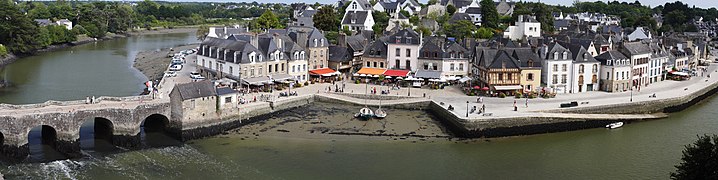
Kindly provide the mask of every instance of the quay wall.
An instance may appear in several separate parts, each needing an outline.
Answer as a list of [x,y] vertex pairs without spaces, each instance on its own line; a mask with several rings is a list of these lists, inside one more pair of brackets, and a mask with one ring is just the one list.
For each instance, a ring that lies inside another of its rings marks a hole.
[[286,98],[280,98],[270,102],[264,102],[247,105],[241,105],[236,109],[224,109],[212,117],[191,125],[185,125],[182,127],[181,138],[183,141],[211,136],[223,133],[228,130],[234,129],[250,123],[266,120],[279,112],[307,105],[314,102],[314,95],[303,95],[301,96]]
[[542,111],[544,112],[559,113],[599,114],[646,114],[663,112],[664,113],[669,113],[681,111],[691,106],[696,104],[718,92],[718,82],[709,85],[697,91],[677,97],[637,102],[632,102],[617,104],[593,106],[566,108]]

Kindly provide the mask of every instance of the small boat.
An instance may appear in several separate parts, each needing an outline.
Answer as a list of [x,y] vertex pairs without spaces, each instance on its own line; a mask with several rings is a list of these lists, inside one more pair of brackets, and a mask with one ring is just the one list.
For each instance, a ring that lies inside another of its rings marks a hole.
[[360,112],[356,114],[355,113],[355,117],[359,118],[368,119],[373,117],[374,115],[373,111],[370,109],[366,107],[361,109],[360,108]]
[[622,122],[617,122],[613,123],[606,125],[606,128],[614,129],[622,127],[625,124]]
[[387,113],[380,108],[376,110],[375,113],[375,117],[381,119],[386,117],[387,115]]

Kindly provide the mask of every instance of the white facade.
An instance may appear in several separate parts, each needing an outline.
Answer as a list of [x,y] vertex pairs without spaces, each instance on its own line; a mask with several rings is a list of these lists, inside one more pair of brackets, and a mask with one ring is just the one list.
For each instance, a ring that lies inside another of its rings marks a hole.
[[404,69],[409,70],[416,72],[419,66],[418,62],[419,50],[419,45],[403,44],[388,43],[387,56],[388,68]]
[[[577,93],[589,91],[598,91],[600,89],[598,76],[600,72],[600,62],[588,62],[586,63],[573,63],[570,78],[571,78],[570,85],[569,93]],[[593,81],[595,77],[595,84]]]
[[533,17],[529,16],[521,15],[515,26],[509,26],[504,33],[504,37],[514,40],[519,40],[525,37],[541,37],[541,23],[537,21]]
[[467,77],[469,70],[470,65],[468,63],[468,59],[453,59],[455,60],[448,59],[444,59],[442,62],[441,70],[442,72],[442,76],[448,77],[451,76],[456,76]]
[[544,79],[547,87],[552,88],[555,93],[568,93],[568,82],[571,74],[572,60],[567,58],[566,59],[560,58],[555,60],[544,60],[542,66],[542,79]]
[[308,80],[309,79],[308,74],[308,68],[307,61],[305,60],[294,60],[288,62],[288,74],[295,78],[298,82],[302,83]]
[[640,61],[645,61],[645,59],[650,59],[650,54],[637,54],[639,55],[635,55],[631,56],[632,66],[632,85],[637,87],[641,85],[644,86],[648,85],[650,82],[648,78],[649,76],[648,70],[649,68],[649,63],[644,63],[640,64]]
[[600,75],[601,80],[613,82],[614,86],[611,88],[611,92],[621,92],[630,90],[631,68],[628,64],[631,62],[627,59],[623,60],[610,62],[613,63],[622,63],[627,65],[621,65],[618,64],[609,66],[603,65],[601,66]]

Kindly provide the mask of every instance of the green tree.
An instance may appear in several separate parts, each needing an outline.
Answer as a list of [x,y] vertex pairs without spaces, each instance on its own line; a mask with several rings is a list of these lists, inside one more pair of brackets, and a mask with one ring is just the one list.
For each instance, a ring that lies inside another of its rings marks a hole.
[[423,26],[419,26],[414,29],[416,32],[421,33],[423,36],[427,37],[425,36],[430,36],[432,35],[432,31],[427,27]]
[[283,27],[278,18],[274,13],[268,10],[266,10],[260,17],[255,20],[255,22],[257,26],[257,28],[262,29],[282,28]]
[[535,13],[536,18],[541,24],[541,29],[546,32],[553,32],[554,30],[553,22],[554,18],[553,17],[551,8],[544,4],[540,3],[533,8],[533,12]]
[[492,37],[493,37],[494,33],[492,29],[487,28],[483,27],[479,28],[478,29],[476,32],[476,37],[482,39],[488,39]]
[[199,26],[196,32],[196,33],[197,40],[201,40],[200,41],[204,40],[207,36],[209,32],[209,26],[205,25],[200,25],[202,26]]
[[456,7],[450,4],[450,6],[449,4],[446,8],[446,12],[450,15],[448,16],[452,16],[456,11],[457,10]]
[[444,24],[444,32],[447,36],[448,37],[454,37],[458,39],[462,39],[468,36],[470,37],[477,29],[475,25],[471,21],[467,20],[460,20],[453,23],[448,23]]
[[427,5],[433,5],[438,3],[438,0],[429,0],[427,3]]
[[46,19],[53,18],[52,14],[50,12],[49,8],[44,4],[40,2],[33,2],[32,5],[33,8],[28,11],[28,15],[33,19]]
[[81,25],[78,24],[73,27],[72,32],[74,35],[78,35],[87,34],[87,30]]
[[316,27],[321,30],[326,31],[337,31],[341,24],[338,19],[333,6],[326,5],[321,7],[317,13],[312,17],[315,27]]
[[8,52],[5,46],[1,44],[0,45],[0,57],[5,57],[8,53]]
[[33,20],[29,19],[29,17],[20,11],[13,1],[7,0],[0,0],[0,16],[5,19],[0,21],[0,41],[7,46],[7,51],[17,54],[23,54],[32,53],[35,49],[39,48],[39,44],[37,41],[38,28]]
[[38,37],[37,39],[40,46],[41,47],[46,47],[52,44],[53,38],[52,40],[49,31],[46,27],[40,27],[37,36]]
[[348,26],[345,26],[343,27],[341,32],[348,36],[349,36],[353,35],[352,30],[350,30]]
[[420,18],[419,17],[415,15],[416,16],[411,16],[409,19],[409,21],[412,25],[417,26],[419,26],[420,22]]
[[498,28],[499,16],[493,0],[481,0],[480,3],[481,7],[482,19],[482,26],[495,29]]
[[405,17],[411,17],[411,14],[407,11],[403,10],[402,9],[399,13]]
[[375,11],[376,12],[372,12],[372,16],[374,19],[375,23],[372,27],[373,32],[377,35],[381,35],[384,31],[387,26],[388,26],[389,17],[388,13]]
[[697,138],[699,139],[691,145],[686,146],[682,153],[683,155],[680,164],[675,166],[677,171],[670,174],[671,179],[685,180],[702,179],[718,179],[718,136],[714,135],[710,136],[704,135]]

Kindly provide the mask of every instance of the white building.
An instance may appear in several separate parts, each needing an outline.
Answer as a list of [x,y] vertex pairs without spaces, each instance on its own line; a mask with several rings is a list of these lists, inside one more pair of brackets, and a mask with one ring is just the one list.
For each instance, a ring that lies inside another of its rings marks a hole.
[[567,93],[569,89],[569,78],[572,65],[571,52],[566,48],[559,44],[554,42],[544,46],[540,49],[539,54],[543,59],[542,64],[542,71],[541,69],[542,79],[546,87],[551,88],[554,93]]
[[504,33],[504,38],[508,38],[512,40],[518,40],[522,39],[526,37],[541,37],[541,23],[536,20],[534,16],[520,15],[517,22],[515,26],[509,26]]
[[611,50],[601,54],[595,58],[601,63],[600,78],[600,90],[608,92],[622,92],[630,90],[631,74],[631,68],[630,59],[628,58],[618,51]]
[[393,69],[400,69],[413,71],[415,72],[418,68],[418,64],[419,48],[421,45],[421,38],[419,34],[412,30],[408,29],[402,29],[396,33],[389,36],[387,42],[388,46],[387,55],[388,68]]
[[650,83],[648,69],[649,71],[649,62],[651,55],[651,51],[648,45],[641,42],[624,42],[619,49],[625,55],[631,59],[632,72],[631,74],[632,80],[631,84],[635,90],[636,89],[640,90],[641,85],[645,86]]
[[572,65],[570,85],[569,93],[577,93],[589,91],[598,91],[600,86],[599,87],[599,82],[600,64],[586,49],[579,45],[575,44],[569,46],[572,57]]

